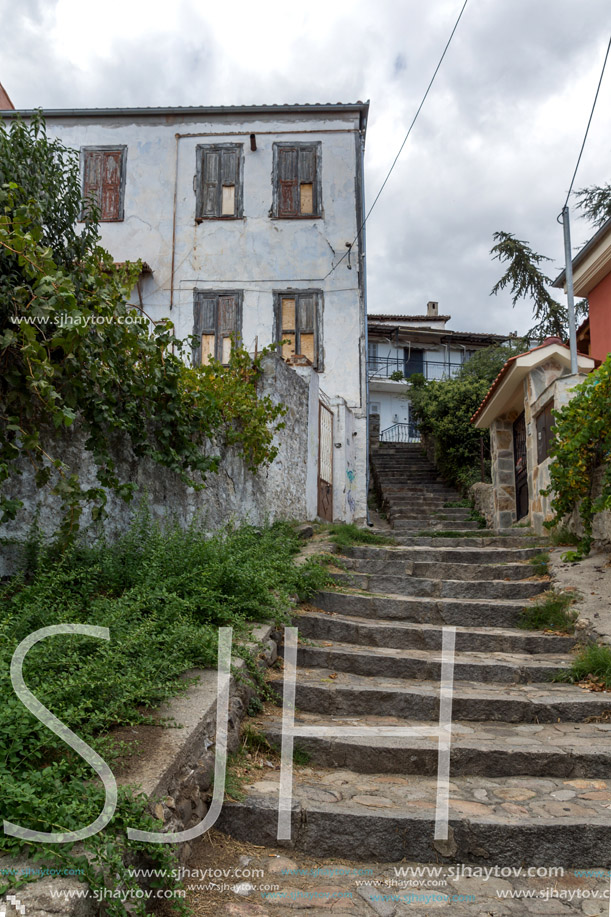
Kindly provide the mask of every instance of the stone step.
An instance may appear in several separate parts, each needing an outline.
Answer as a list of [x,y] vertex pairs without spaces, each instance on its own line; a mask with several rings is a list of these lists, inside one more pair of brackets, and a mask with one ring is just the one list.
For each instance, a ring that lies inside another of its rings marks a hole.
[[442,522],[426,516],[418,518],[401,518],[392,520],[392,527],[396,532],[408,534],[412,532],[416,534],[426,533],[438,531],[459,532],[483,531],[480,526],[476,521],[469,522],[461,521]]
[[[439,718],[439,680],[429,680],[365,676],[331,669],[317,668],[312,670],[297,669],[296,706],[298,710],[323,715],[350,716],[377,715],[427,720]],[[454,684],[452,700],[452,716],[455,720],[536,723],[583,722],[587,717],[608,716],[611,700],[608,694],[592,692],[569,684],[543,683],[482,683],[457,679]],[[282,696],[282,673],[274,672],[269,684]]]
[[[478,862],[508,866],[554,865],[572,868],[608,867],[611,863],[611,822],[607,806],[611,797],[610,781],[517,777],[502,778],[452,777],[449,789],[449,830],[447,839],[435,841],[436,778],[357,774],[346,769],[335,770],[304,768],[295,770],[293,777],[291,821],[291,847],[314,856],[391,861],[403,860],[444,863]],[[240,840],[271,846],[277,845],[279,773],[273,772],[245,787],[248,796],[243,803],[224,803],[218,827]],[[377,914],[395,914],[395,909],[381,911]],[[552,909],[544,913],[561,913]]]
[[[562,723],[544,724],[509,724],[494,722],[456,722],[452,724],[450,759],[451,779],[460,776],[477,776],[498,777],[525,776],[575,779],[592,778],[608,779],[611,772],[611,724]],[[307,727],[329,726],[338,732],[330,736],[299,736],[295,743],[312,757],[310,763],[319,767],[350,768],[352,772],[425,776],[436,773],[438,765],[438,742],[436,737],[421,733],[434,730],[439,724],[435,721],[408,720],[395,717],[364,716],[359,718],[332,716],[323,719],[316,714],[300,712],[296,716],[296,725]],[[254,721],[254,728],[262,731],[274,746],[281,747],[282,719],[278,713]],[[388,736],[376,735],[376,730],[387,726],[413,729],[415,734]],[[356,726],[372,729],[368,736],[342,735],[341,730]],[[508,794],[506,798],[515,800],[515,794]]]
[[[324,641],[334,641],[374,647],[389,647],[395,649],[441,650],[442,642],[442,625],[405,622],[379,619],[371,622],[355,616],[328,613],[309,606],[307,610],[301,609],[293,622],[302,637]],[[575,637],[527,631],[518,628],[458,627],[456,629],[456,650],[460,652],[542,654],[568,654],[575,644]]]
[[[420,546],[406,547],[401,545],[391,546],[356,545],[342,549],[342,554],[354,558],[385,560],[401,562],[447,563],[454,564],[490,564],[497,565],[504,564],[511,565],[529,560],[542,553],[541,547],[525,548],[477,547],[438,547]],[[475,539],[470,538],[468,542],[473,543]]]
[[[463,580],[467,581],[486,580],[508,580],[515,581],[528,579],[534,575],[533,566],[528,563],[507,563],[503,564],[481,563],[470,563],[435,561],[427,562],[383,555],[379,557],[356,558],[342,557],[342,563],[347,569],[369,574],[410,576],[434,579]],[[546,580],[548,589],[550,583]]]
[[549,542],[540,536],[526,535],[509,535],[492,533],[488,530],[481,530],[481,534],[475,532],[472,536],[454,537],[450,536],[408,535],[402,536],[397,533],[391,533],[397,544],[409,547],[473,547],[536,548],[538,553],[549,548]]
[[530,581],[479,580],[474,581],[429,579],[416,577],[349,572],[332,574],[334,581],[347,587],[375,593],[379,595],[401,595],[421,597],[495,599],[515,599],[526,600],[535,596],[549,588],[549,582],[544,580]]
[[[319,668],[377,678],[417,679],[437,682],[441,676],[441,651],[379,647],[372,648],[337,642],[330,646],[320,639],[298,646],[298,666],[308,669]],[[454,681],[475,681],[483,683],[515,684],[549,682],[556,672],[570,668],[572,659],[571,655],[549,654],[543,656],[503,653],[457,652],[454,659]]]
[[312,600],[313,604],[325,611],[372,619],[399,620],[406,622],[453,626],[497,628],[516,627],[525,602],[513,600],[498,600],[437,598],[373,595],[328,591],[321,591]]

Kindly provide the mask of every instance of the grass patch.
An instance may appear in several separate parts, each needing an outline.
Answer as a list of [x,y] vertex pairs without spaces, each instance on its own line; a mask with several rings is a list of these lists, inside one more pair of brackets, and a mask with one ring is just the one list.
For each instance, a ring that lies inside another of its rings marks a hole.
[[[209,537],[195,525],[188,530],[154,525],[144,513],[125,536],[113,544],[103,542],[93,547],[74,546],[61,555],[42,547],[30,572],[13,578],[0,586],[0,749],[1,817],[37,831],[75,830],[93,821],[104,808],[104,789],[94,772],[56,736],[31,715],[15,695],[9,677],[10,660],[18,643],[40,628],[67,622],[109,627],[110,641],[77,635],[62,635],[42,640],[29,651],[24,666],[25,682],[38,699],[112,765],[114,752],[107,734],[115,726],[146,722],[153,708],[188,687],[182,675],[193,667],[216,666],[219,625],[233,626],[234,653],[243,657],[254,672],[253,656],[244,646],[253,622],[289,620],[295,595],[306,599],[329,581],[326,569],[313,559],[297,566],[292,562],[302,543],[289,524],[228,529]],[[0,853],[43,855],[47,861],[82,868],[91,889],[134,886],[123,861],[137,850],[144,850],[157,867],[174,868],[174,853],[164,845],[145,845],[127,841],[125,826],[159,831],[161,826],[146,813],[147,799],[134,797],[130,788],[120,787],[117,812],[105,830],[84,842],[85,855],[71,854],[69,846],[32,844],[6,835],[0,836]],[[119,900],[108,899],[108,917],[124,917],[128,912]],[[129,914],[145,914],[139,906]]]
[[470,499],[464,498],[451,501],[447,501],[443,503],[443,508],[472,508],[472,503]]
[[566,546],[578,546],[580,543],[580,537],[571,532],[566,527],[560,526],[556,526],[550,532],[549,537],[551,545],[555,547]]
[[538,598],[535,602],[523,608],[518,625],[521,629],[532,630],[551,630],[561,633],[573,633],[578,615],[576,611],[569,608],[576,599],[571,592],[560,592],[549,590]]
[[549,564],[550,558],[549,553],[543,552],[530,559],[528,562],[533,568],[533,575],[540,576],[545,576],[549,575]]
[[331,541],[338,547],[343,548],[361,544],[386,545],[391,545],[396,543],[394,538],[372,532],[365,528],[361,528],[353,523],[338,523],[330,525],[329,530],[331,537]]
[[555,681],[578,683],[584,683],[606,689],[611,689],[611,647],[607,645],[601,645],[593,643],[581,649],[568,672],[561,672],[554,676]]

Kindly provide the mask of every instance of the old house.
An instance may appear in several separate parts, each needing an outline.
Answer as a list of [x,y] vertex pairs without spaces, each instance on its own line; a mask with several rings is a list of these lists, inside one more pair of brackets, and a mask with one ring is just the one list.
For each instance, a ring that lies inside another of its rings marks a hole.
[[[611,351],[611,217],[601,227],[597,232],[576,255],[572,263],[573,271],[574,291],[576,295],[587,299],[589,314],[578,330],[578,349],[603,362]],[[566,275],[564,270],[554,282],[552,286],[565,289]]]
[[[193,362],[226,361],[235,338],[253,353],[280,341],[282,356],[308,383],[310,403],[307,456],[307,515],[349,520],[364,518],[366,511],[366,422],[364,233],[359,233],[363,211],[363,163],[368,104],[265,105],[176,108],[45,110],[48,134],[80,152],[83,190],[99,207],[102,243],[118,261],[141,259],[145,266],[133,296],[134,304],[153,320],[170,316],[181,339],[194,334]],[[26,119],[32,112],[17,112]]]
[[473,418],[476,428],[490,430],[492,465],[492,478],[489,520],[497,530],[505,528],[520,520],[530,523],[539,534],[543,531],[543,522],[551,518],[550,497],[541,494],[549,485],[550,448],[553,422],[552,411],[561,407],[570,400],[572,390],[595,365],[594,358],[578,353],[579,375],[571,375],[570,348],[558,338],[552,336],[533,349],[508,359]]
[[439,314],[438,302],[427,302],[426,314],[414,315],[368,315],[368,352],[367,367],[369,386],[369,413],[380,415],[380,441],[419,442],[417,427],[411,416],[405,381],[418,372],[428,379],[439,380],[452,378],[477,350],[499,343],[507,339],[502,335],[453,331],[445,328],[452,316]]

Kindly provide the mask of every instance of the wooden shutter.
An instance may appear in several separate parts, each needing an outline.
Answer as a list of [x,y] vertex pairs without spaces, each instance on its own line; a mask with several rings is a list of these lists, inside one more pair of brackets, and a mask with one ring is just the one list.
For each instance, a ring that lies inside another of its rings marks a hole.
[[316,365],[316,303],[314,294],[304,294],[299,297],[298,307],[299,346],[301,355],[307,357],[313,365]]
[[216,346],[217,302],[216,297],[209,297],[201,293],[196,293],[194,303],[194,332],[195,342],[193,356],[194,365],[206,364],[215,356]]
[[120,220],[122,218],[121,207],[122,177],[122,164],[123,154],[121,150],[115,150],[102,152],[102,187],[100,213],[100,219],[106,221]]
[[220,174],[220,155],[217,149],[202,149],[200,196],[200,206],[198,212],[198,217],[214,217],[220,215]]
[[316,193],[316,152],[314,147],[302,147],[299,151],[299,181],[300,189],[299,212],[304,215],[315,214],[317,210],[315,197]]
[[298,175],[298,156],[296,148],[279,148],[278,153],[278,216],[294,216],[299,214]]
[[230,358],[232,342],[231,337],[233,336],[236,340],[239,333],[238,322],[238,306],[235,295],[229,296],[219,296],[218,305],[218,321],[217,358],[223,363],[228,363]]
[[[103,160],[101,151],[85,151],[84,156],[84,169],[83,196],[86,201],[93,200],[99,210],[101,208]],[[87,204],[85,204],[85,213],[87,209]]]
[[223,216],[237,216],[239,167],[239,157],[237,149],[224,149],[221,153],[221,197],[219,207],[219,214]]

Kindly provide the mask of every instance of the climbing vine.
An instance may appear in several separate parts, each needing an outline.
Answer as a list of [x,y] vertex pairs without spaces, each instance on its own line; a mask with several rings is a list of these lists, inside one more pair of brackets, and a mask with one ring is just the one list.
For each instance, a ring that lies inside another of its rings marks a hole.
[[[552,494],[552,508],[556,516],[550,525],[559,524],[566,515],[577,509],[583,525],[584,533],[580,546],[580,555],[586,554],[590,551],[594,516],[600,511],[611,508],[611,355],[603,364],[576,387],[574,395],[567,405],[555,412],[554,440],[550,470],[551,485],[545,493]],[[602,485],[600,493],[595,497],[594,490],[597,470],[602,473]]]
[[[7,126],[0,122],[0,487],[0,513],[3,522],[14,518],[22,505],[10,486],[28,465],[39,488],[47,488],[60,497],[64,513],[59,535],[67,543],[77,531],[84,507],[90,505],[93,519],[103,516],[109,490],[129,501],[136,485],[122,479],[115,460],[117,443],[128,444],[136,458],[146,457],[176,472],[186,484],[198,489],[204,486],[207,473],[217,471],[221,445],[234,445],[252,470],[274,458],[273,434],[285,409],[256,394],[263,353],[253,361],[243,349],[235,345],[228,367],[217,363],[195,368],[186,365],[192,343],[177,341],[171,320],[152,321],[128,302],[142,265],[114,265],[111,255],[100,246],[95,207],[87,204],[88,221],[79,223],[83,209],[77,152],[47,137],[43,119],[36,115],[28,125],[16,119]],[[80,431],[96,465],[97,482],[84,486],[78,468],[64,459],[71,426]]]

